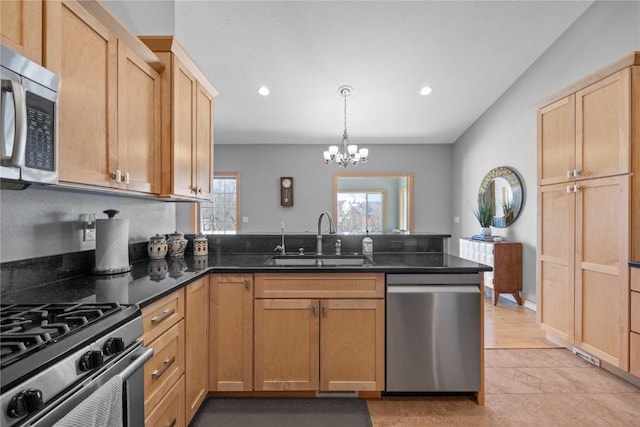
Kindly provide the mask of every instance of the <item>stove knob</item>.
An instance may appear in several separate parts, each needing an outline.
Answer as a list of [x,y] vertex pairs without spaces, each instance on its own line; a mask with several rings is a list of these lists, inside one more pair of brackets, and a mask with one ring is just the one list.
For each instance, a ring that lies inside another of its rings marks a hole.
[[40,410],[44,407],[42,392],[37,389],[27,389],[22,391],[11,399],[8,408],[8,415],[13,418],[19,418],[36,412]]
[[80,359],[79,362],[79,369],[82,371],[87,371],[101,367],[104,363],[103,356],[101,351],[94,350],[86,352]]
[[105,343],[103,347],[103,351],[105,355],[112,355],[121,352],[125,349],[125,346],[123,338],[117,337],[113,337],[108,339]]

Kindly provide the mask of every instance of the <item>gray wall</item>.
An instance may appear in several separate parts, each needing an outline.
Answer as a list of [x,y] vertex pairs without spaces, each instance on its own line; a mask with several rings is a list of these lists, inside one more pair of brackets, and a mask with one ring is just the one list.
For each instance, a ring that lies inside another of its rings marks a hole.
[[[322,154],[326,147],[336,141],[327,141],[327,146],[307,145],[216,145],[214,151],[215,172],[240,172],[240,218],[248,216],[249,222],[240,224],[242,232],[278,232],[282,221],[288,232],[316,232],[319,213],[324,210],[332,211],[333,173],[343,172],[383,173],[414,173],[414,206],[415,212],[414,231],[450,233],[451,224],[451,208],[453,188],[451,183],[452,145],[394,145],[392,141],[384,145],[367,145],[366,141],[358,140],[360,146],[369,148],[369,162],[354,168],[345,169],[324,164]],[[280,176],[294,176],[294,207],[280,207],[279,180]]]
[[449,251],[457,253],[458,247],[457,237],[470,235],[478,231],[479,226],[470,209],[477,199],[478,188],[485,174],[495,166],[509,166],[517,170],[524,181],[524,201],[522,213],[513,225],[506,229],[494,229],[494,234],[523,243],[523,295],[527,300],[536,301],[536,221],[537,209],[536,166],[536,112],[535,103],[545,97],[627,54],[640,49],[640,2],[595,2],[483,115],[479,120],[472,125],[454,145],[453,172],[453,186],[455,193],[453,200],[453,215],[460,217],[461,221],[453,224],[453,236]]
[[47,189],[46,187],[30,187],[23,191],[0,190],[0,262],[95,249],[95,241],[82,242],[81,214],[96,214],[96,218],[107,218],[102,212],[107,209],[115,209],[119,211],[118,217],[130,219],[129,243],[143,242],[156,233],[168,233],[174,231],[176,223],[175,204],[170,202],[60,190]]
[[[80,218],[82,214],[94,213],[100,218],[106,218],[102,211],[111,208],[121,211],[119,216],[130,219],[130,243],[145,241],[151,236],[157,233],[169,233],[176,229],[176,204],[159,201],[62,190],[55,190],[33,187],[21,192],[4,190],[0,191],[0,218],[1,222],[0,243],[0,262],[86,250],[95,249],[95,241],[83,242]],[[136,1],[106,0],[105,5],[135,34],[174,34],[174,1]]]

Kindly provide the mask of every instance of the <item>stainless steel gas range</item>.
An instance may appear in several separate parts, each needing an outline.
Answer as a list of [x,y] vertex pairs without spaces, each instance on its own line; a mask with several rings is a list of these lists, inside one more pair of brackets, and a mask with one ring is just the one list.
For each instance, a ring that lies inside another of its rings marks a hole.
[[116,303],[71,303],[67,304],[26,304],[0,305],[0,380],[1,384],[0,403],[0,425],[8,427],[27,426],[53,426],[70,413],[82,410],[81,404],[117,375],[121,379],[122,425],[131,427],[144,425],[143,380],[141,367],[153,355],[153,350],[142,346],[143,329],[140,309],[134,305],[124,305]]

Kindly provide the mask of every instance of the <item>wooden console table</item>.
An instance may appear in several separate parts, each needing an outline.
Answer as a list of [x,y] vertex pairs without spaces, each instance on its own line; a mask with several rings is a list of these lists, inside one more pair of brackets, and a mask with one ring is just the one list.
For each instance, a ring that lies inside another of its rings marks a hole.
[[520,295],[522,288],[522,244],[518,242],[502,241],[498,242],[487,240],[478,240],[466,238],[459,239],[459,257],[483,264],[491,266],[493,271],[484,273],[484,286],[492,291],[493,304],[496,305],[499,298],[499,294],[504,293],[512,294],[519,305],[522,305],[522,299]]

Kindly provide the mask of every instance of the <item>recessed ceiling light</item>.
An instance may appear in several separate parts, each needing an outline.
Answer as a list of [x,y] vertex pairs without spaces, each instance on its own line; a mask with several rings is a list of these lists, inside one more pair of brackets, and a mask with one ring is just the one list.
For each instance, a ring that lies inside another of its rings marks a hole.
[[428,95],[432,92],[432,88],[429,86],[424,86],[420,91],[420,95],[424,96]]
[[269,89],[265,86],[260,86],[258,90],[258,93],[263,96],[268,96],[270,93]]

